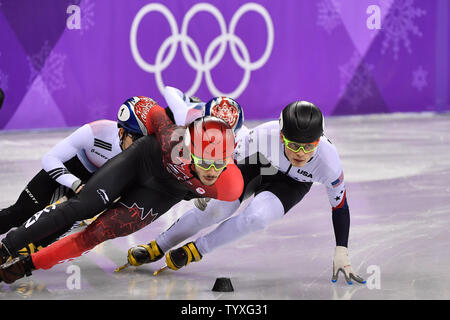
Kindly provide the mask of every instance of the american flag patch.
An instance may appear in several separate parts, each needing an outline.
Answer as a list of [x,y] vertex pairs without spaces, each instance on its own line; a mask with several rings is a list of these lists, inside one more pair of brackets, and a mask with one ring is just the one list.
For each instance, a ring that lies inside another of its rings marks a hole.
[[344,175],[342,171],[341,173],[338,179],[337,179],[330,184],[334,187],[332,188],[334,188],[338,187],[344,180]]

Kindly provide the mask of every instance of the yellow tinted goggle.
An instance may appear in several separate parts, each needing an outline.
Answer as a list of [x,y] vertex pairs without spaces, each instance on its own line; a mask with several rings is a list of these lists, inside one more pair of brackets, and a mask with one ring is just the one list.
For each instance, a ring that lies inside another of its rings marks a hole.
[[229,161],[218,161],[210,160],[199,158],[191,154],[191,156],[193,160],[195,165],[204,170],[209,170],[213,167],[216,171],[219,171],[223,169],[227,166],[228,162]]
[[300,143],[288,140],[284,135],[282,135],[284,142],[284,143],[288,149],[296,153],[300,151],[301,149],[305,153],[309,153],[314,151],[317,147],[319,142],[319,139],[316,141],[312,143]]

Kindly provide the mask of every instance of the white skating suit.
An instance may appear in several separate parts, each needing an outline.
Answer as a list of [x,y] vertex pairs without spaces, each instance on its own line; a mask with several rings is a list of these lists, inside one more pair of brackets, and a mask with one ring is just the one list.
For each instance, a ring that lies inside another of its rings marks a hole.
[[79,186],[87,181],[105,162],[121,152],[117,123],[109,120],[100,120],[86,124],[58,143],[42,157],[42,169],[30,180],[14,204],[0,211],[0,234],[7,232],[12,228],[19,226],[37,212],[65,196],[70,197]]
[[[279,121],[271,121],[258,126],[239,138],[235,156],[238,161],[238,165],[244,178],[245,190],[240,200],[232,202],[225,202],[212,199],[203,212],[195,207],[184,214],[167,230],[157,237],[156,242],[163,251],[167,251],[186,239],[191,237],[201,230],[222,221],[218,227],[196,240],[195,244],[202,255],[251,233],[265,228],[274,221],[281,218],[294,206],[299,203],[309,191],[313,182],[323,184],[326,188],[329,202],[332,208],[332,220],[337,245],[347,246],[350,221],[349,211],[346,199],[346,194],[341,163],[336,148],[325,136],[321,137],[319,144],[310,161],[302,167],[293,167],[284,153],[284,145],[280,138]],[[255,195],[246,208],[239,214],[231,217],[238,209],[242,201],[252,195]]]
[[168,86],[166,86],[163,94],[167,104],[173,114],[174,122],[178,125],[184,126],[190,123],[196,119],[203,116],[205,103],[203,102],[198,103],[190,101],[190,97],[185,95],[183,92],[176,88]]
[[85,169],[91,173],[95,172],[107,161],[121,152],[120,141],[118,131],[117,122],[106,120],[100,120],[86,124],[79,128],[69,136],[54,146],[50,151],[46,153],[42,159],[42,167],[50,176],[60,184],[72,189],[76,182],[82,180],[78,177],[76,172],[70,172],[63,163],[75,157],[79,160]]
[[[317,183],[323,184],[326,188],[330,204],[334,208],[341,206],[344,200],[345,188],[343,177],[343,171],[340,159],[335,146],[324,135],[320,139],[319,144],[310,161],[301,167],[293,167],[284,153],[284,144],[280,138],[280,132],[279,121],[270,121],[256,127],[238,141],[235,153],[238,164],[243,164],[255,162],[255,159],[261,163],[266,159],[271,166],[261,168],[261,175],[283,174],[297,181]],[[259,152],[259,159],[255,156]]]

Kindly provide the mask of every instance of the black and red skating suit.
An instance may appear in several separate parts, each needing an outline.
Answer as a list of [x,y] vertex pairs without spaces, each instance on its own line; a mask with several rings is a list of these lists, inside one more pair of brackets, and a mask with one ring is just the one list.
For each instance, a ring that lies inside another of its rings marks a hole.
[[[150,133],[155,133],[137,140],[127,149],[109,161],[95,173],[78,195],[66,202],[40,211],[15,230],[9,232],[2,242],[11,254],[27,245],[72,226],[74,222],[90,218],[107,209],[99,218],[84,231],[85,237],[79,241],[79,250],[87,249],[101,242],[115,237],[127,235],[140,229],[166,212],[179,201],[200,197],[208,197],[231,202],[239,198],[243,189],[243,180],[240,170],[233,164],[229,164],[213,186],[204,186],[195,175],[188,163],[182,163],[172,154],[181,141],[184,128],[174,125],[160,106],[156,105],[149,112],[146,122]],[[113,205],[114,201],[119,198],[118,202]]]

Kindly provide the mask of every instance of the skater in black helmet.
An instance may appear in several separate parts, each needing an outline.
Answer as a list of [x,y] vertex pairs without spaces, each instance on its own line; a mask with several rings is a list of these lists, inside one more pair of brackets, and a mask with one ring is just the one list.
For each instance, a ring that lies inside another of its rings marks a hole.
[[[353,271],[348,253],[348,243],[350,224],[350,215],[342,167],[336,148],[324,135],[324,119],[320,109],[313,104],[305,101],[295,101],[284,108],[278,121],[267,122],[251,130],[249,134],[237,142],[236,158],[244,179],[244,192],[240,199],[232,202],[224,202],[213,199],[208,203],[202,199],[196,200],[198,206],[188,211],[168,229],[148,244],[134,247],[128,251],[128,263],[135,266],[156,261],[165,255],[166,263],[170,269],[177,270],[191,262],[201,260],[203,256],[223,245],[227,244],[253,232],[263,229],[289,212],[309,191],[313,182],[324,184],[332,210],[331,214],[336,244],[334,256],[332,282],[337,281],[339,271],[344,273],[346,281],[351,284],[352,280],[362,283],[366,282]],[[209,233],[176,249],[170,250],[184,240],[194,235],[202,229],[220,222],[219,226]],[[249,205],[238,215],[231,217],[238,209],[242,201],[252,195],[254,196]]]

